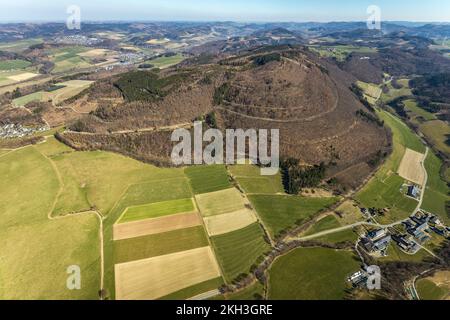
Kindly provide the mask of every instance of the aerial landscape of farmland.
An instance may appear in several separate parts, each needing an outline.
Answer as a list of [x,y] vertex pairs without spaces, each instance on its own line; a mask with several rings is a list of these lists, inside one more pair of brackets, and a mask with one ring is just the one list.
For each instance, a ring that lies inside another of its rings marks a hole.
[[[258,9],[252,0],[249,11],[233,0],[212,5],[202,0],[187,1],[190,5],[174,0],[177,11],[155,0],[155,4],[133,3],[127,11],[113,1],[107,20],[101,13],[104,3],[80,1],[76,7],[52,4],[43,9],[28,3],[20,11],[14,5],[0,4],[13,18],[0,14],[0,233],[3,243],[0,253],[0,300],[109,300],[184,301],[265,303],[269,301],[354,300],[392,301],[403,300],[450,301],[450,31],[449,16],[420,16],[433,5],[411,1],[411,9],[417,11],[414,22],[383,0],[379,8],[391,18],[379,21],[376,9],[350,1],[356,21],[347,13],[322,19],[321,12],[334,12],[335,4],[311,5],[312,1],[266,1]],[[308,3],[311,7],[308,17],[291,17]],[[39,13],[43,19],[32,19],[31,10]]]

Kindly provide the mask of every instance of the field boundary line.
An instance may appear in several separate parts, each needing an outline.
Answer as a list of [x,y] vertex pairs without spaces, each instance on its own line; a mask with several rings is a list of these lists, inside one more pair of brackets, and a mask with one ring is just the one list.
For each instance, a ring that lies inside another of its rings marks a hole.
[[224,271],[220,262],[217,256],[217,249],[213,244],[207,230],[206,225],[200,210],[196,199],[194,194],[194,197],[195,205],[198,209],[197,214],[198,214],[201,220],[201,224],[209,245],[213,253],[220,272],[220,276],[221,276],[225,283],[227,283],[227,281],[224,275]]
[[273,249],[275,247],[275,243],[271,235],[268,230],[268,228],[263,221],[260,216],[253,204],[248,197],[248,195],[245,191],[242,186],[233,174],[229,171],[228,167],[227,166],[227,171],[229,175],[236,184],[238,186],[238,190],[243,194],[247,202],[251,207],[251,210],[257,219],[257,223],[262,227],[265,234],[269,240],[271,248]]

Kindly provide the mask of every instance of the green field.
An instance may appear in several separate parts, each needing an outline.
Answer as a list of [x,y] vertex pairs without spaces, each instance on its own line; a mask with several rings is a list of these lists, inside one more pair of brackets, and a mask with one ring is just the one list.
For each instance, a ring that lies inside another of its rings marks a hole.
[[413,95],[412,94],[412,92],[409,86],[409,79],[400,79],[396,81],[403,87],[399,89],[395,89],[390,82],[387,86],[389,90],[389,92],[387,93],[383,93],[381,96],[381,100],[385,103],[387,103],[400,97]]
[[190,199],[182,199],[162,202],[154,203],[146,205],[127,208],[123,215],[117,223],[123,223],[141,220],[146,219],[155,218],[173,214],[182,213],[193,212],[194,210],[193,200],[189,198]]
[[[34,146],[50,158],[61,173],[63,187],[57,199],[53,215],[63,215],[76,209],[83,210],[85,206],[93,207],[106,217],[104,224],[105,286],[109,294],[110,298],[114,298],[114,245],[112,233],[113,225],[127,207],[172,200],[191,198],[192,194],[188,181],[185,176],[182,169],[160,169],[117,154],[99,151],[89,152],[75,152],[53,139],[49,139],[46,143]],[[61,230],[61,234],[55,235],[54,243],[65,243],[61,239],[71,241],[72,246],[77,242],[66,237],[72,232],[76,231],[84,235],[88,227],[74,229],[72,224],[69,231]],[[88,246],[90,250],[98,249],[91,241]],[[96,284],[93,297],[96,298],[98,289]],[[30,202],[17,200],[13,203],[26,203]],[[50,179],[42,178],[49,184]],[[34,189],[42,189],[42,184]],[[17,188],[22,186],[20,179]],[[46,250],[48,246],[44,246],[41,250]],[[39,167],[39,162],[32,164]],[[95,280],[100,280],[97,273]],[[9,155],[0,159],[4,161]],[[76,218],[80,219],[85,215],[81,215]],[[37,211],[38,205],[32,210]],[[93,222],[98,221],[93,217]],[[49,263],[54,263],[51,258]],[[52,199],[56,198],[56,193]],[[27,265],[32,265],[32,261]]]
[[202,215],[202,216],[206,217],[228,213],[234,212],[245,208],[245,200],[238,190],[234,188],[223,190],[211,193],[198,195],[196,197],[197,204]]
[[14,106],[24,106],[29,103],[32,102],[38,102],[42,101],[43,97],[43,93],[44,92],[40,91],[18,98],[14,99],[12,102]]
[[391,243],[387,251],[387,255],[386,257],[378,258],[378,261],[386,262],[395,261],[421,262],[422,262],[424,258],[428,258],[431,256],[424,250],[419,250],[416,254],[412,255],[403,252],[396,244],[392,243]]
[[421,300],[442,300],[447,294],[448,296],[448,291],[444,288],[439,287],[435,283],[430,280],[426,279],[419,279],[416,284],[416,288],[418,292],[419,296]]
[[218,261],[221,266],[225,278],[227,282],[231,282],[241,274],[248,274],[251,268],[264,253],[270,250],[270,246],[265,241],[263,232],[259,224],[255,223],[243,229],[211,238]]
[[358,238],[358,236],[352,229],[348,229],[337,233],[329,234],[325,236],[313,239],[316,241],[329,244],[337,244],[339,243],[351,241],[351,242],[355,243]]
[[304,236],[311,235],[324,231],[341,227],[341,225],[334,215],[329,215],[315,223],[305,234],[306,235]]
[[[48,219],[61,186],[57,174],[48,158],[44,157],[35,147],[28,147],[8,154],[0,159],[0,217],[2,221],[0,232],[3,242],[0,254],[0,273],[2,280],[0,291],[0,299],[97,299],[100,286],[100,262],[99,221],[93,213],[53,220]],[[82,290],[67,290],[66,283],[68,275],[65,270],[72,265],[80,266],[82,274]]]
[[357,81],[357,85],[364,91],[364,94],[368,102],[374,105],[380,96],[382,91],[380,87],[377,85],[360,81]]
[[252,195],[248,197],[269,231],[272,237],[277,236],[282,231],[304,222],[309,218],[313,216],[320,211],[328,207],[337,201],[337,198],[311,198],[290,196],[278,195]]
[[0,72],[0,86],[5,86],[10,85],[15,83],[17,82],[13,80],[8,77],[14,75],[18,72]]
[[185,300],[194,297],[198,295],[212,290],[217,289],[224,283],[222,278],[217,278],[215,279],[209,280],[187,288],[181,290],[161,298],[158,300]]
[[29,103],[33,101],[51,101],[55,104],[60,103],[64,101],[73,97],[89,87],[92,83],[92,81],[76,80],[69,81],[55,84],[55,87],[60,87],[59,89],[49,92],[39,91],[13,100],[13,104],[16,106],[24,106]]
[[406,100],[404,101],[406,109],[412,112],[414,115],[422,117],[424,120],[428,121],[435,120],[437,119],[435,115],[423,109],[418,106],[417,101],[413,100]]
[[30,66],[31,64],[31,62],[24,60],[17,59],[15,60],[6,60],[0,61],[0,69],[1,71],[8,70],[19,70],[24,69]]
[[90,49],[82,46],[69,46],[71,47],[60,48],[49,52],[49,56],[51,60],[55,65],[54,69],[51,71],[54,73],[59,73],[68,71],[76,69],[85,68],[92,66],[89,61],[82,57],[77,54],[88,51]]
[[315,46],[311,46],[310,49],[320,54],[321,57],[335,58],[339,61],[344,61],[350,54],[354,52],[359,53],[375,53],[378,51],[372,48],[366,47],[360,47],[348,45],[338,45],[334,46],[321,46],[317,47]]
[[193,249],[208,246],[208,241],[204,230],[202,226],[189,228],[178,230],[152,235],[116,241],[114,243],[114,264],[122,263],[149,258]]
[[360,267],[360,263],[351,251],[338,251],[330,249],[320,248],[301,248],[293,251],[288,254],[277,259],[269,271],[270,276],[269,281],[269,298],[275,300],[291,299],[298,300],[339,300],[345,298],[345,290],[347,287],[346,278],[352,273],[358,271]]
[[378,110],[377,113],[380,118],[385,121],[386,125],[393,131],[394,137],[394,143],[397,143],[402,146],[411,149],[420,153],[425,153],[426,149],[425,147],[417,135],[404,123],[397,117],[387,112],[382,110]]
[[397,118],[385,111],[380,111],[377,112],[380,117],[392,131],[393,135],[393,152],[368,184],[356,195],[355,199],[363,206],[368,207],[384,208],[388,207],[391,208],[387,221],[402,219],[410,215],[417,205],[416,201],[407,197],[400,192],[404,179],[396,174],[407,147],[408,148],[421,153],[425,153],[425,147],[417,136],[403,123]]
[[[120,215],[127,207],[143,205],[150,203],[181,199],[193,197],[187,180],[184,176],[182,170],[178,169],[158,169],[147,165],[143,165],[147,170],[136,172],[138,174],[140,173],[143,178],[146,174],[148,180],[152,175],[154,180],[130,185],[127,189],[122,191],[122,195],[118,195],[112,208],[108,212],[108,217],[105,222],[105,238],[109,240],[105,245],[105,284],[113,297],[114,290],[114,271],[113,267],[114,261],[113,225]],[[132,162],[131,158],[127,160]],[[168,245],[163,243],[164,246]],[[165,174],[166,178],[163,178]],[[153,168],[157,171],[152,170]]]
[[146,63],[152,64],[153,66],[157,68],[164,69],[174,65],[178,64],[184,60],[185,60],[185,57],[181,54],[177,54],[177,55],[169,57],[162,57],[147,61]]
[[0,44],[0,50],[2,51],[6,51],[19,53],[27,49],[32,45],[43,43],[43,39],[26,39],[28,40],[23,40],[12,42],[4,43]]
[[450,126],[446,122],[439,120],[429,121],[421,125],[420,126],[420,130],[432,143],[438,149],[444,153],[450,156],[450,147],[447,141],[450,134]]
[[[351,229],[346,230],[335,233],[330,234],[317,238],[313,239],[313,241],[317,241],[325,243],[335,244],[348,241],[356,241],[358,237],[356,233]],[[341,227],[340,223],[334,215],[329,215],[316,223],[303,235],[306,236],[316,234],[324,231],[333,229]]]
[[89,201],[88,196],[88,191],[83,182],[77,180],[77,169],[69,162],[64,160],[67,158],[65,156],[74,151],[73,150],[57,141],[54,137],[47,138],[47,143],[36,145],[36,148],[43,154],[51,159],[59,172],[65,174],[61,174],[61,178],[64,188],[57,200],[52,216],[56,216],[85,211],[89,211],[92,207],[92,205]]
[[271,194],[284,193],[284,188],[282,182],[281,174],[279,173],[273,176],[265,176],[261,175],[261,168],[253,165],[237,165],[229,167],[229,171],[237,181],[244,191],[248,194]]
[[424,200],[422,206],[423,209],[432,213],[439,215],[443,221],[450,224],[450,217],[446,209],[446,202],[450,201],[449,192],[450,191],[445,181],[443,181],[440,175],[440,170],[442,165],[442,161],[430,150],[427,158],[425,162],[425,167],[427,171],[428,175],[428,179],[426,191],[424,196]]
[[212,165],[210,166],[192,166],[185,169],[185,173],[189,180],[194,193],[196,194],[200,194],[212,192],[226,189],[231,187],[228,176],[228,173],[224,165]]
[[52,69],[52,73],[61,73],[77,69],[88,68],[92,66],[91,64],[82,58],[78,56],[77,56],[70,58],[60,61],[55,62],[55,66],[53,70]]

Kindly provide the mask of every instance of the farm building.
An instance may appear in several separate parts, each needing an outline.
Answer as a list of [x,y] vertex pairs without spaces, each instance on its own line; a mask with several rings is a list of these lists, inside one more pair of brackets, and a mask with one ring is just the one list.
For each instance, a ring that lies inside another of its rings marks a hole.
[[417,186],[413,185],[414,186],[409,186],[408,189],[407,195],[414,198],[418,198],[420,190],[419,189]]

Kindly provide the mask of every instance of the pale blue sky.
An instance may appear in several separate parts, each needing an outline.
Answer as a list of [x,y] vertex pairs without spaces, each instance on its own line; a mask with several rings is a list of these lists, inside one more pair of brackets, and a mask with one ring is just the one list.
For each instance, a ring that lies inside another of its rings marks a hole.
[[445,0],[319,0],[175,0],[0,0],[0,22],[13,21],[66,21],[66,8],[72,4],[80,6],[83,20],[184,20],[205,21],[209,20],[258,21],[292,21],[296,22],[313,21],[362,21],[367,19],[366,9],[370,5],[378,5],[381,9],[383,20],[422,21],[450,21],[450,1]]

